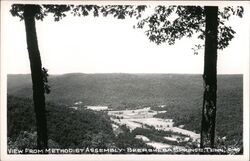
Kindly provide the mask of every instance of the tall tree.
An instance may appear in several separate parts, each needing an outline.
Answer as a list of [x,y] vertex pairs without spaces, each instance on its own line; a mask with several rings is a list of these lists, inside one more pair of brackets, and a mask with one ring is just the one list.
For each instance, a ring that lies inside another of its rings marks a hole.
[[218,41],[217,36],[218,30],[218,7],[210,7],[206,6],[204,10],[205,14],[205,42],[204,65],[204,71],[203,75],[204,87],[203,104],[202,111],[201,134],[201,142],[200,147],[203,148],[204,144],[204,142],[208,140],[210,143],[210,147],[214,149],[215,131],[216,114],[217,82],[217,49]]
[[45,92],[49,94],[49,89],[47,77],[48,76],[46,68],[42,68],[42,64],[38,44],[36,29],[35,20],[38,19],[42,20],[46,14],[46,13],[42,11],[42,7],[39,5],[28,5],[30,4],[23,5],[19,4],[17,5],[13,5],[10,11],[13,16],[17,16],[24,20],[25,26],[27,46],[30,63],[31,74],[32,82],[33,96],[34,108],[36,117],[37,137],[37,148],[45,151],[46,148],[48,148],[48,144],[47,123],[46,117],[45,98]]
[[[43,149],[47,148],[48,144],[47,143],[48,138],[47,133],[47,125],[46,118],[45,103],[44,88],[43,75],[42,66],[38,44],[36,30],[35,21],[35,17],[40,11],[40,6],[36,5],[23,5],[25,6],[20,6],[19,10],[20,9],[22,9],[23,13],[23,17],[25,24],[26,36],[28,53],[29,55],[31,74],[32,81],[33,87],[33,96],[35,111],[36,116],[37,134],[38,135],[37,140],[37,145],[38,149]],[[17,8],[12,8],[15,9],[19,9]]]
[[[242,18],[243,12],[243,7],[226,7],[219,11],[217,6],[207,6],[203,7],[197,6],[157,6],[154,13],[150,16],[140,21],[137,25],[138,28],[143,28],[147,26],[146,34],[153,43],[160,44],[166,42],[171,45],[174,44],[176,39],[180,39],[184,37],[191,37],[196,34],[199,39],[205,40],[204,65],[204,71],[203,75],[204,89],[202,113],[201,130],[201,137],[200,146],[201,148],[208,147],[214,148],[215,135],[216,113],[217,85],[217,49],[222,49],[228,46],[234,36],[235,32],[230,26],[226,26],[224,22],[232,15],[236,15]],[[194,48],[195,52],[203,46],[199,44]]]
[[140,13],[145,9],[145,6],[132,6],[127,5],[123,6],[111,5],[107,6],[87,5],[42,5],[20,4],[13,4],[10,11],[12,15],[18,17],[25,22],[25,26],[27,45],[28,52],[29,56],[31,73],[33,92],[33,96],[34,108],[36,116],[37,138],[37,148],[45,151],[46,148],[48,148],[48,142],[47,125],[46,116],[45,97],[44,93],[50,93],[47,77],[48,76],[46,68],[42,68],[42,64],[39,50],[36,29],[35,20],[43,20],[47,15],[49,13],[53,14],[54,20],[57,21],[61,20],[62,18],[66,16],[66,12],[70,11],[75,16],[89,16],[91,11],[95,17],[99,15],[100,11],[105,16],[110,14],[119,19],[124,19],[126,15],[133,16],[140,17]]

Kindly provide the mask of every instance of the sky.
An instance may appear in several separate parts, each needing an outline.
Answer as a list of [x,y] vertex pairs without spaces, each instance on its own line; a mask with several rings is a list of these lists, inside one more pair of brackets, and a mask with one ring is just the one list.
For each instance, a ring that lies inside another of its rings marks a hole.
[[[203,73],[204,55],[201,49],[198,55],[194,55],[192,48],[196,44],[203,42],[194,38],[186,38],[176,41],[175,45],[170,46],[167,44],[157,45],[149,41],[143,30],[132,28],[138,20],[129,18],[124,20],[118,20],[111,17],[101,17],[95,18],[91,16],[87,17],[77,17],[69,16],[58,22],[54,22],[52,17],[48,16],[42,21],[36,21],[36,25],[40,52],[43,66],[49,70],[49,74],[78,73],[184,73],[199,74]],[[19,20],[17,17],[12,17],[9,11],[11,3],[7,2],[2,6],[1,13],[1,55],[4,60],[2,66],[8,74],[23,74],[30,73],[30,69],[26,42],[24,22]],[[218,51],[218,74],[242,74],[248,68],[249,50],[249,7],[246,7],[243,18],[234,17],[228,22],[236,32],[235,37],[226,49]]]

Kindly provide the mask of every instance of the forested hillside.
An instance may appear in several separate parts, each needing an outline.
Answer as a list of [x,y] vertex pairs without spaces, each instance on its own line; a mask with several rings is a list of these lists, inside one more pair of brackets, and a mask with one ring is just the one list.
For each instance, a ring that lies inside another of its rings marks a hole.
[[[88,110],[76,110],[63,106],[59,106],[53,103],[46,103],[47,111],[48,134],[49,138],[49,148],[88,148],[86,147],[93,148],[117,148],[123,147],[127,145],[130,147],[145,147],[146,145],[141,141],[136,139],[131,135],[127,129],[121,129],[122,133],[116,136],[114,134],[111,125],[111,121],[107,115]],[[8,147],[23,149],[26,148],[36,148],[36,131],[34,111],[32,100],[27,98],[19,98],[11,96],[8,96],[7,123]]]
[[[141,105],[141,106],[162,104],[179,103],[186,103],[181,105],[196,105],[193,102],[201,101],[200,98],[202,94],[202,79],[201,75],[186,75],[164,74],[66,74],[64,75],[53,75],[49,77],[49,84],[51,87],[51,94],[45,99],[55,102],[60,102],[66,104],[71,104],[80,100],[86,105],[91,105],[104,104],[109,105],[115,108],[126,107],[135,107]],[[8,75],[8,94],[9,94],[21,97],[31,97],[32,95],[31,82],[30,75]]]
[[[110,120],[103,115],[95,113],[89,110],[79,111],[62,106],[58,107],[58,106],[52,103],[48,103],[47,105],[48,133],[50,142],[54,143],[49,146],[58,146],[61,148],[75,148],[81,146],[85,147],[90,146],[94,147],[98,146],[105,147],[109,146],[114,142],[113,140],[114,136],[110,122]],[[8,127],[8,136],[12,142],[21,139],[22,135],[34,134],[35,128],[35,122],[34,110],[32,100],[28,99],[19,98],[8,96],[8,109],[7,113]],[[33,142],[31,137],[30,143]],[[24,143],[28,145],[28,142]],[[27,145],[23,145],[24,147]]]

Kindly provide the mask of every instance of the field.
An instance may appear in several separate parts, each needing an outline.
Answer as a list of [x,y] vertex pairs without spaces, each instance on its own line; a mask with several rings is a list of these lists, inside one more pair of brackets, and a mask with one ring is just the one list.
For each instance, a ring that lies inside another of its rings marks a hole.
[[[49,76],[49,84],[51,87],[51,93],[45,97],[47,101],[66,106],[70,106],[78,101],[82,101],[84,105],[105,105],[110,107],[115,110],[134,109],[150,106],[155,110],[166,110],[166,113],[159,114],[155,117],[164,118],[170,118],[174,120],[175,126],[184,125],[184,128],[199,133],[200,125],[203,88],[202,75],[164,74],[86,74],[74,73],[76,74],[54,75]],[[217,110],[217,124],[216,132],[218,136],[222,137],[226,136],[229,142],[242,142],[243,122],[243,75],[218,75]],[[32,98],[32,89],[30,75],[8,75],[8,83],[7,87],[8,95],[12,95],[17,97]],[[163,108],[158,106],[165,105]]]

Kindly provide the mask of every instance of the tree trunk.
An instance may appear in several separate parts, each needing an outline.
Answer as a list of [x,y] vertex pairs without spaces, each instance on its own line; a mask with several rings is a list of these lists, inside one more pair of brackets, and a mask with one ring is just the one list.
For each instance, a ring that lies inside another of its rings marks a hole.
[[44,86],[42,70],[42,66],[39,49],[38,50],[38,45],[36,32],[35,19],[35,14],[40,11],[39,10],[39,6],[35,5],[25,5],[24,12],[24,17],[26,33],[27,45],[30,63],[31,73],[33,88],[33,97],[35,113],[36,117],[37,135],[37,148],[43,150],[47,148],[47,129],[46,114],[45,105]]
[[200,147],[203,148],[207,147],[214,148],[215,135],[216,113],[216,109],[217,87],[217,56],[218,34],[218,7],[206,6],[205,9],[205,16],[206,20],[205,21],[206,25],[205,34],[205,42],[204,71],[203,75],[204,87],[203,104],[202,113],[201,132],[201,136]]

